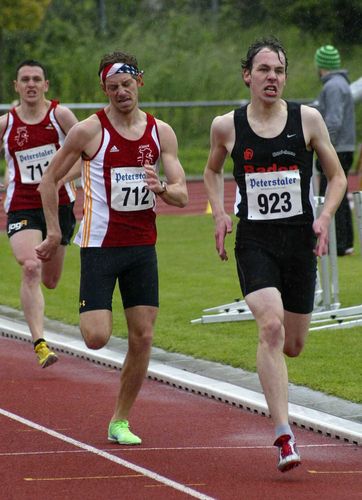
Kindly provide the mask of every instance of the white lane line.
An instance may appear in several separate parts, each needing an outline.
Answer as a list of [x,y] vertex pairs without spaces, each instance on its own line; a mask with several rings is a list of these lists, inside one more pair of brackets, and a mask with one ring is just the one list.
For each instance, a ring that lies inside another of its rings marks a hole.
[[[115,453],[155,451],[167,452],[168,451],[214,451],[223,450],[227,451],[231,450],[254,450],[275,449],[274,445],[262,445],[258,446],[200,446],[178,447],[114,447],[102,450],[104,452],[109,451]],[[0,456],[18,456],[35,455],[60,454],[67,454],[88,453],[88,450],[82,449],[78,450],[57,450],[39,451],[17,452],[0,452]],[[298,448],[347,448],[355,447],[357,446],[349,443],[337,444],[298,444]]]
[[201,500],[215,500],[215,499],[190,488],[151,471],[145,468],[139,466],[108,453],[86,444],[60,433],[47,428],[34,422],[0,408],[0,414],[25,425],[32,428],[79,448],[116,463],[126,468],[130,469],[169,487],[177,490]]

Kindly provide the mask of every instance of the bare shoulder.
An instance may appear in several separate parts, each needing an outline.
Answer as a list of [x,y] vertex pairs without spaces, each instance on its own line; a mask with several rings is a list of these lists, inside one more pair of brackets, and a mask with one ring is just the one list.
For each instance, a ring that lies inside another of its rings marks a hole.
[[169,133],[174,132],[172,127],[171,126],[171,125],[164,121],[157,118],[155,118],[155,119],[159,132]]
[[98,117],[94,114],[84,120],[75,123],[67,135],[66,144],[70,143],[74,146],[83,150],[90,143],[95,139],[99,140],[98,139],[102,132],[102,128]]
[[213,120],[212,123],[212,127],[218,129],[222,128],[223,129],[228,128],[226,129],[233,128],[234,124],[234,111],[232,111],[225,114],[216,116]]
[[5,114],[0,116],[0,137],[1,137],[5,130],[6,124],[7,126],[8,118],[8,113]]
[[327,133],[326,125],[319,111],[315,108],[305,105],[301,105],[301,111],[302,125],[306,143],[308,145],[313,143],[317,138],[324,137]]
[[234,121],[234,110],[226,114],[217,116],[213,120],[211,126],[211,136],[218,142],[228,143],[231,140],[233,140],[235,132]]
[[177,145],[177,140],[176,135],[172,127],[167,123],[159,119],[155,118],[160,139],[161,142],[163,146],[167,143],[176,143]]
[[314,124],[319,123],[324,120],[323,119],[320,113],[316,108],[306,105],[301,105],[301,113],[302,121],[303,125],[311,126]]
[[65,133],[68,133],[72,126],[78,121],[76,117],[72,111],[68,108],[66,106],[58,105],[55,109],[55,111],[54,111],[56,119]]
[[234,130],[234,111],[229,112],[223,115],[219,115],[215,117],[214,118],[211,125],[211,131],[214,133],[218,134],[227,135]]

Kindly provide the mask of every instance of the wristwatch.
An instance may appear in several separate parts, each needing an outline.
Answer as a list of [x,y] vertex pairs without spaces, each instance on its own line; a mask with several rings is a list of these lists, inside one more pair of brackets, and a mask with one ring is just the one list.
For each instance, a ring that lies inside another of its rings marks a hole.
[[164,193],[167,192],[167,183],[165,181],[161,181],[160,183],[161,187],[162,190],[157,193],[158,195],[159,193],[159,195]]

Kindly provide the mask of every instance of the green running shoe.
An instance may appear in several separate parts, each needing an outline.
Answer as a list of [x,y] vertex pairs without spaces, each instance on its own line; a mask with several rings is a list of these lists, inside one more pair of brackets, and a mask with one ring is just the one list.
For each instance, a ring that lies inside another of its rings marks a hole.
[[129,422],[126,420],[119,420],[115,421],[111,421],[109,425],[108,432],[108,440],[110,441],[117,442],[122,445],[134,445],[141,444],[142,440],[137,436],[130,431],[129,426]]

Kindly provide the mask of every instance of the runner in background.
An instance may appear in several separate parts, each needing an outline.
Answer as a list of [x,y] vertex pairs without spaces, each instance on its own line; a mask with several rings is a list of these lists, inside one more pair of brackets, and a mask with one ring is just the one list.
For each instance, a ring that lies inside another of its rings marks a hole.
[[[183,207],[187,204],[188,196],[184,171],[179,161],[176,135],[168,124],[141,110],[138,105],[139,88],[143,85],[142,73],[134,56],[121,52],[115,52],[102,57],[99,68],[100,85],[110,102],[106,107],[73,127],[43,178],[40,188],[48,227],[47,239],[37,247],[38,257],[45,261],[57,251],[60,240],[60,231],[58,219],[56,188],[59,179],[67,173],[78,156],[83,155],[84,215],[75,242],[81,246],[80,310],[80,328],[86,344],[90,349],[99,349],[106,345],[112,334],[112,301],[114,289],[118,281],[128,328],[128,352],[122,368],[120,390],[116,401],[115,410],[108,427],[108,439],[120,444],[133,445],[141,443],[141,439],[129,429],[129,414],[140,390],[147,372],[159,302],[158,287],[158,266],[155,246],[156,242],[155,206],[157,196],[168,204]],[[167,181],[160,180],[160,161]]]
[[[62,244],[49,262],[43,263],[36,257],[35,248],[46,236],[46,227],[40,194],[37,190],[42,176],[55,153],[60,147],[66,134],[77,121],[73,113],[65,107],[59,105],[57,101],[46,99],[45,95],[49,87],[49,83],[45,67],[36,60],[25,60],[17,66],[14,87],[19,96],[19,102],[7,113],[0,117],[0,136],[4,151],[7,168],[5,178],[6,193],[4,207],[7,214],[7,232],[14,257],[21,267],[22,276],[21,280],[20,299],[22,308],[33,339],[34,349],[40,366],[46,368],[58,360],[56,354],[49,349],[44,338],[44,299],[41,287],[41,282],[49,289],[55,288],[61,276],[66,247],[69,243],[74,230],[75,220],[73,213],[73,204],[75,197],[74,189],[64,178],[59,184],[60,216],[62,228]],[[73,168],[69,180],[80,175],[80,161]]]
[[[278,448],[278,469],[284,472],[300,464],[301,460],[288,419],[288,374],[284,355],[295,357],[301,353],[308,331],[313,308],[316,277],[316,257],[328,253],[328,227],[346,189],[346,179],[320,113],[311,107],[283,100],[282,95],[286,81],[288,63],[285,50],[276,38],[258,40],[250,46],[242,66],[242,77],[250,92],[250,103],[236,110],[215,118],[211,127],[211,147],[204,175],[205,184],[215,223],[216,250],[223,261],[228,259],[224,243],[226,235],[232,231],[232,222],[224,207],[223,190],[223,166],[228,153],[234,161],[234,176],[238,187],[237,214],[239,221],[236,233],[235,254],[240,285],[246,302],[256,321],[260,333],[257,351],[257,370],[275,428],[275,444]],[[314,220],[312,184],[313,150],[317,153],[328,182],[325,201],[320,216]]]

